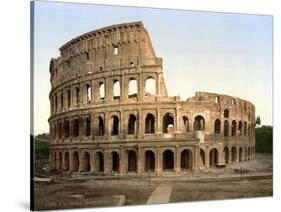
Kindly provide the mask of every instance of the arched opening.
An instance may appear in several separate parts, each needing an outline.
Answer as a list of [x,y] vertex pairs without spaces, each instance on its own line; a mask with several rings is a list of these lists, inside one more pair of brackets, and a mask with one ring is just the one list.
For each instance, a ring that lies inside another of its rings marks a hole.
[[210,161],[210,167],[214,167],[217,166],[218,162],[218,150],[216,148],[212,148],[210,151],[209,155]]
[[62,152],[59,152],[58,157],[58,170],[62,170]]
[[183,150],[181,153],[181,169],[184,170],[192,170],[192,152],[189,150]]
[[147,115],[145,121],[145,133],[155,133],[155,117],[150,113],[148,114]]
[[91,91],[91,85],[89,84],[86,85],[87,99],[87,103],[90,103],[91,101],[92,96]]
[[155,87],[155,80],[152,78],[148,78],[145,83],[145,96],[154,96],[156,94],[155,89],[156,85]]
[[145,152],[145,170],[146,172],[150,171],[154,172],[155,170],[155,156],[153,151],[149,150]]
[[251,160],[251,154],[250,147],[248,147],[248,160]]
[[113,117],[112,115],[112,128],[111,135],[118,135],[119,133],[119,120],[118,116],[114,115]]
[[128,134],[135,134],[136,132],[136,116],[132,114],[130,114],[128,122]]
[[233,120],[232,123],[231,134],[232,136],[236,136],[236,133],[237,125],[235,120]]
[[91,171],[90,156],[91,155],[87,152],[84,152],[83,159],[83,170],[84,172],[88,172]]
[[239,162],[242,162],[243,160],[243,150],[241,146],[239,149]]
[[242,121],[239,121],[238,128],[239,136],[243,135],[242,134]]
[[104,157],[102,153],[101,152],[97,152],[95,155],[95,161],[94,159],[95,166],[95,170],[98,172],[103,172],[104,170]]
[[103,82],[100,82],[99,85],[99,99],[103,100],[105,97],[105,87]]
[[205,153],[203,149],[200,149],[200,167],[203,167],[201,166],[205,167]]
[[194,131],[204,131],[205,129],[205,122],[204,118],[200,115],[199,115],[195,117],[194,122]]
[[229,123],[226,119],[224,122],[224,135],[225,137],[229,136]]
[[61,110],[63,110],[64,102],[63,91],[61,94],[61,101],[60,99],[61,103]]
[[67,90],[67,107],[70,108],[71,102],[71,91],[69,90]]
[[236,147],[232,147],[231,150],[231,157],[233,162],[237,161],[237,152]]
[[247,122],[244,122],[244,135],[247,135]]
[[229,111],[230,110],[226,109],[224,111],[224,118],[229,118]]
[[60,121],[58,124],[58,135],[61,140],[62,137],[62,124]]
[[104,131],[105,128],[104,127],[104,122],[102,117],[98,117],[98,136],[104,136],[105,129]]
[[185,129],[185,132],[189,132],[189,121],[187,117],[185,116],[183,116],[183,120]]
[[64,169],[65,171],[69,171],[69,153],[67,152],[65,152],[64,157]]
[[129,98],[137,97],[137,80],[133,78],[131,78],[129,82],[128,95]]
[[70,132],[70,128],[69,121],[67,120],[65,120],[63,126],[64,137],[67,138],[69,138]]
[[120,82],[118,80],[114,80],[113,91],[113,95],[114,99],[119,99],[120,97]]
[[136,151],[132,151],[132,150],[128,152],[128,172],[136,172],[137,170],[137,156],[135,152]]
[[115,172],[119,172],[119,157],[118,153],[114,151],[113,153],[112,151],[112,171]]
[[229,151],[228,147],[224,147],[224,152],[225,164],[228,164],[229,162]]
[[87,118],[85,119],[86,123],[86,130],[85,134],[86,136],[90,136],[91,134],[91,119],[89,118]]
[[80,91],[79,87],[76,87],[75,90],[75,95],[76,105],[78,105],[80,101]]
[[247,147],[245,147],[244,152],[244,161],[247,161],[248,159],[248,154]]
[[219,96],[216,96],[215,99],[215,103],[218,104],[219,104],[220,101]]
[[78,119],[74,119],[72,122],[72,131],[73,135],[71,136],[75,137],[78,137],[79,135],[79,120]]
[[165,150],[163,153],[163,171],[173,171],[174,169],[174,153],[170,150]]
[[248,124],[248,136],[251,136],[251,126],[252,125]]
[[170,113],[166,113],[164,117],[163,118],[163,133],[173,133],[174,121],[173,115]]
[[221,132],[221,121],[218,119],[216,119],[214,125],[214,133],[216,134],[220,134]]
[[79,156],[78,152],[75,151],[73,154],[72,165],[73,163],[72,171],[77,172],[79,171]]

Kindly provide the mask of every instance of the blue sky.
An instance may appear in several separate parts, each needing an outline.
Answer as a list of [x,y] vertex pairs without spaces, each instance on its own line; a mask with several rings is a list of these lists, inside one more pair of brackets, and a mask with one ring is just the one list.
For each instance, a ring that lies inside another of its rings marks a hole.
[[34,116],[35,121],[34,126],[35,134],[47,132],[49,128],[47,120],[50,114],[48,94],[50,90],[49,62],[51,58],[59,56],[59,47],[71,39],[82,34],[108,25],[136,21],[142,21],[149,34],[157,56],[163,58],[163,71],[166,84],[169,95],[180,95],[182,100],[194,95],[196,91],[204,91],[213,92],[236,96],[250,101],[256,105],[256,115],[260,115],[262,124],[272,125],[272,16],[221,13],[147,8],[108,6],[88,4],[78,4],[36,1],[35,6],[35,17],[34,35],[35,39],[34,60],[34,79],[35,83],[34,98],[35,105]]

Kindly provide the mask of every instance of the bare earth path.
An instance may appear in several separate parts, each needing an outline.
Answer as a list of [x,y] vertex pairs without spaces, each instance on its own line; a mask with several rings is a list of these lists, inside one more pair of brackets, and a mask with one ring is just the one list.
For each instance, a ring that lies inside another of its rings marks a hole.
[[159,185],[152,193],[146,204],[154,204],[169,203],[170,201],[170,195],[172,190],[172,186],[170,185]]

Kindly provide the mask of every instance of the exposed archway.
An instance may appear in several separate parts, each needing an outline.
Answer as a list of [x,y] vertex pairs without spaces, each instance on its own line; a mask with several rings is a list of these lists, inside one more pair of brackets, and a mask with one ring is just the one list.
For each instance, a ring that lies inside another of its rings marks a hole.
[[98,117],[98,136],[104,136],[105,131],[104,122],[104,121],[102,117]]
[[229,136],[229,123],[226,119],[224,122],[224,135],[225,137]]
[[145,152],[145,170],[146,172],[150,171],[154,172],[155,170],[155,156],[153,151],[149,150]]
[[135,115],[131,114],[130,114],[128,122],[128,134],[135,134],[136,132],[136,120],[137,120]]
[[130,98],[137,97],[137,91],[138,89],[137,84],[137,80],[133,78],[131,78],[129,82],[128,89],[128,97]]
[[195,117],[194,120],[194,125],[193,127],[194,131],[204,131],[205,129],[205,121],[203,117],[204,116],[199,115]]
[[62,152],[59,152],[58,157],[58,170],[62,170]]
[[85,132],[86,130],[85,134],[86,136],[90,136],[91,134],[91,119],[90,118],[86,118],[85,120],[86,124],[86,127]]
[[229,118],[229,111],[230,110],[226,109],[224,111],[224,118]]
[[63,130],[64,138],[69,138],[70,134],[70,125],[68,120],[65,120],[63,126]]
[[181,153],[181,169],[184,170],[192,170],[192,152],[189,150],[183,150]]
[[244,135],[247,135],[247,122],[244,122]]
[[115,99],[119,99],[120,97],[120,82],[118,80],[114,80],[113,91],[113,98]]
[[214,133],[216,134],[220,134],[221,132],[221,121],[218,119],[216,119],[214,125]]
[[88,152],[84,152],[83,157],[83,161],[82,159],[83,163],[83,172],[90,172],[91,170],[90,155]]
[[251,154],[250,147],[248,147],[248,160],[251,160]]
[[79,156],[78,152],[75,151],[73,154],[72,159],[72,171],[77,172],[79,171]]
[[145,96],[154,96],[156,93],[155,89],[156,85],[155,87],[156,81],[152,78],[151,77],[147,79],[145,83]]
[[105,97],[105,87],[103,82],[100,82],[99,85],[99,99],[103,100]]
[[67,152],[65,152],[64,157],[64,169],[65,171],[69,171],[69,153]]
[[91,86],[92,85],[88,84],[86,86],[87,99],[87,103],[90,103],[92,98],[92,93]]
[[164,117],[163,118],[163,133],[173,133],[174,119],[172,114],[170,113],[166,113]]
[[248,154],[247,147],[245,147],[244,152],[244,161],[247,161],[248,159]]
[[118,153],[114,151],[113,153],[112,151],[112,171],[115,172],[119,173],[119,154]]
[[145,121],[145,133],[155,133],[155,119],[154,114],[153,116],[150,112],[149,114],[147,114]]
[[79,120],[78,119],[74,119],[72,122],[72,136],[74,137],[78,137],[79,135]]
[[163,171],[173,171],[174,169],[174,153],[170,150],[165,150],[163,153]]
[[200,167],[204,166],[205,168],[205,153],[203,149],[200,149]]
[[242,121],[239,121],[238,128],[239,136],[241,136],[243,132],[242,125]]
[[236,147],[232,147],[231,150],[231,157],[233,162],[237,161],[237,152]]
[[216,148],[212,148],[210,151],[209,155],[210,163],[210,167],[213,167],[217,166],[218,162],[218,150]]
[[132,150],[128,152],[128,172],[136,172],[137,170],[137,156],[135,151]]
[[232,136],[236,136],[237,125],[235,120],[232,121],[231,134]]
[[225,164],[228,164],[229,162],[229,151],[228,147],[224,147],[224,152]]
[[103,172],[104,170],[104,157],[102,153],[101,152],[97,152],[95,155],[94,161],[95,167],[95,171],[98,172]]
[[189,121],[187,117],[185,116],[183,116],[183,120],[185,129],[185,132],[189,132]]
[[243,160],[243,149],[241,146],[239,149],[239,162],[242,162]]
[[119,120],[118,116],[114,115],[111,119],[112,119],[112,124],[111,135],[119,135]]

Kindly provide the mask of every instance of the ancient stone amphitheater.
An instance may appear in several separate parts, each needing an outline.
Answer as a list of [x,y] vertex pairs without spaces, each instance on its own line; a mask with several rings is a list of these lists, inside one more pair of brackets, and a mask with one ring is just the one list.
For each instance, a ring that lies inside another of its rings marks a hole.
[[96,174],[133,173],[141,174],[148,172],[157,174],[172,173],[192,172],[207,168],[224,166],[229,163],[246,161],[255,158],[255,108],[252,103],[232,96],[203,92],[196,92],[195,96],[183,101],[177,96],[169,96],[165,84],[162,68],[162,59],[155,55],[148,33],[141,22],[129,23],[114,25],[89,32],[73,39],[65,44],[60,49],[60,57],[51,60],[49,69],[51,76],[51,91],[49,96],[51,108],[51,115],[49,119],[50,133],[50,167],[58,171],[85,172]]

